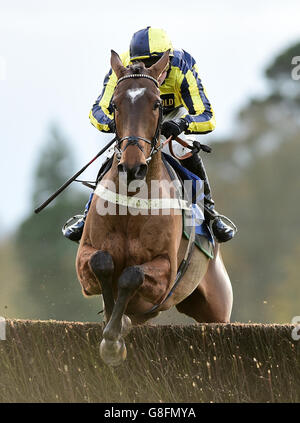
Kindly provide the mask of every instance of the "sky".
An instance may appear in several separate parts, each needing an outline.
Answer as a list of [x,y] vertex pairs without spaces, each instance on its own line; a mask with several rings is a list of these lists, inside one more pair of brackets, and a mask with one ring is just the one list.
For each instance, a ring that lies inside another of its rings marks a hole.
[[[103,79],[109,68],[111,48],[121,53],[127,50],[133,33],[146,26],[161,27],[167,31],[175,48],[182,48],[192,54],[198,65],[200,76],[216,114],[217,127],[213,134],[206,135],[206,142],[213,143],[214,139],[221,140],[234,133],[237,122],[237,112],[251,97],[264,95],[269,91],[263,75],[263,70],[281,50],[300,39],[300,0],[215,0],[211,2],[199,0],[182,1],[176,0],[153,0],[148,2],[116,0],[112,2],[91,0],[80,1],[76,0],[0,0],[0,132],[1,154],[0,178],[1,184],[1,205],[0,214],[2,235],[12,230],[31,212],[31,195],[34,169],[51,123],[59,125],[64,135],[69,139],[79,169],[97,153],[111,137],[98,132],[89,122],[88,113],[94,101],[101,91]],[[98,168],[96,164],[83,175],[94,179]]]

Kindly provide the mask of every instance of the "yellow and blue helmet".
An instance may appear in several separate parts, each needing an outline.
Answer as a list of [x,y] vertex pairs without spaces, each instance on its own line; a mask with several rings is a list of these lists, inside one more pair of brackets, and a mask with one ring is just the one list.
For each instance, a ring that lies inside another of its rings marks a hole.
[[155,57],[159,57],[166,51],[170,49],[170,56],[173,56],[173,46],[171,41],[166,33],[163,29],[155,28],[148,26],[147,28],[137,31],[133,36],[130,43],[130,59],[131,61],[147,59]]

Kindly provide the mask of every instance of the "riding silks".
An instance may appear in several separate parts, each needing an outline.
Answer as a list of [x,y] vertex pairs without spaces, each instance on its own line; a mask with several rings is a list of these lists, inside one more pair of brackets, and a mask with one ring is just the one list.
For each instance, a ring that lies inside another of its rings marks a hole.
[[[164,114],[182,106],[188,111],[181,116],[187,121],[188,125],[185,133],[209,133],[215,129],[215,118],[213,109],[207,97],[207,94],[198,73],[198,69],[194,58],[184,50],[174,50],[174,56],[171,58],[170,67],[166,78],[159,88],[163,107]],[[112,99],[117,82],[116,74],[110,69],[104,80],[102,92],[96,100],[91,110],[89,115],[91,123],[99,130],[103,132],[111,132],[111,125],[113,121],[113,114]],[[129,51],[121,55],[121,59],[124,66],[131,65]]]

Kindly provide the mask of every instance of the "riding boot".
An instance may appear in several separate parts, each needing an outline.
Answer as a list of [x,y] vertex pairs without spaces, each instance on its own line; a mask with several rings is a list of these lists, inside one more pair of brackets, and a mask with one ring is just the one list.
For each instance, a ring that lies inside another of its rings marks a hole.
[[84,227],[85,222],[89,209],[93,196],[93,192],[90,196],[89,200],[85,207],[84,214],[82,215],[78,215],[74,216],[67,221],[63,227],[62,230],[63,235],[68,239],[69,239],[75,242],[79,243],[80,239],[81,239]]
[[236,231],[228,225],[223,222],[221,216],[216,212],[215,208],[215,204],[212,198],[211,194],[211,190],[209,182],[204,166],[203,162],[201,158],[195,151],[192,156],[188,158],[181,161],[182,165],[192,172],[202,180],[204,185],[204,216],[207,222],[212,221],[212,230],[216,240],[220,243],[228,241],[234,237]]
[[[62,233],[66,238],[79,243],[82,236],[83,231],[85,222],[90,206],[93,197],[93,193],[92,193],[85,207],[84,214],[82,215],[78,215],[74,216],[68,220],[62,228]],[[98,173],[96,181],[96,185],[103,177],[106,173],[112,166],[113,156],[112,157],[108,157],[101,167]]]

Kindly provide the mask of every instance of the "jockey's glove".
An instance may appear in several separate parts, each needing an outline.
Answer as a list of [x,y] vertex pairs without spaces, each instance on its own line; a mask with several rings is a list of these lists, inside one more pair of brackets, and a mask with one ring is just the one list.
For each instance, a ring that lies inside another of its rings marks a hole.
[[163,135],[168,139],[171,135],[174,139],[175,138],[181,133],[186,130],[188,126],[188,122],[183,118],[178,118],[180,119],[177,119],[166,121],[162,124],[161,133]]

